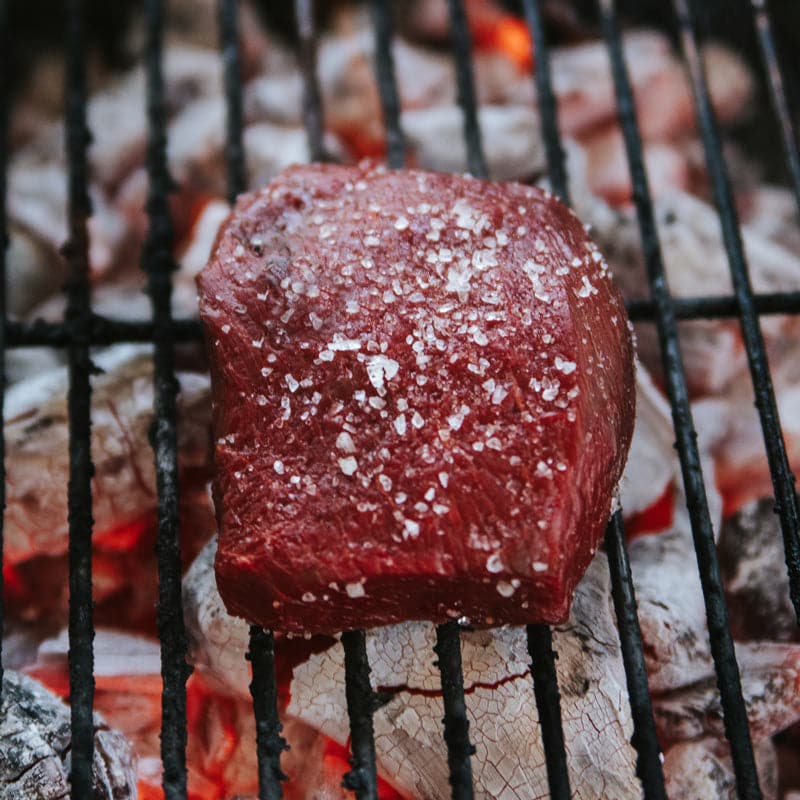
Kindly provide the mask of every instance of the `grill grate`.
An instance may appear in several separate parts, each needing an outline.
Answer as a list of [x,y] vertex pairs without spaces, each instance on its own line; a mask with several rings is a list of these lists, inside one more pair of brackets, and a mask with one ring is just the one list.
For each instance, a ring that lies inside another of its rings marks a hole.
[[[8,155],[8,85],[0,82],[0,378],[4,377],[4,347],[43,346],[67,348],[69,364],[70,478],[68,491],[70,542],[70,688],[72,707],[72,797],[81,798],[91,794],[93,677],[92,673],[90,379],[89,347],[122,342],[154,343],[155,422],[152,434],[158,487],[159,635],[162,649],[163,705],[162,744],[165,798],[186,798],[186,644],[181,607],[174,352],[176,342],[201,339],[199,322],[171,317],[172,229],[168,201],[171,182],[167,168],[162,66],[163,1],[147,0],[147,36],[149,232],[142,258],[153,309],[152,321],[125,322],[93,316],[89,302],[86,96],[83,0],[67,0],[66,132],[69,169],[69,240],[63,251],[70,265],[67,314],[63,323],[18,323],[5,320],[6,170]],[[758,320],[759,314],[800,313],[800,292],[754,295],[698,49],[689,0],[673,1],[735,290],[733,296],[673,299],[667,287],[614,1],[598,0],[599,14],[609,52],[652,298],[628,304],[632,319],[656,324],[709,622],[709,631],[740,798],[761,798],[716,554],[679,344],[678,319],[740,318],[780,517],[795,610],[800,611],[800,542],[797,500],[783,440]],[[621,516],[615,513],[605,537],[634,724],[637,771],[648,800],[666,796]],[[352,734],[352,769],[345,780],[359,799],[378,797],[372,719],[378,700],[370,688],[364,633],[344,633],[347,702]],[[281,796],[280,756],[285,747],[278,718],[273,634],[252,628],[248,658],[253,667],[252,691],[257,733],[260,798],[272,800]],[[444,731],[454,799],[473,797],[458,625],[439,626],[436,645],[444,697]],[[551,634],[547,626],[529,626],[528,637],[551,794],[557,799],[570,797]],[[245,186],[240,55],[235,0],[219,0],[219,20],[228,107],[227,136],[228,197],[231,203]],[[550,178],[555,193],[568,202],[569,195],[539,1],[524,0],[524,10],[537,55],[535,78]],[[391,6],[381,0],[370,0],[376,46],[376,74],[387,134],[387,159],[392,168],[405,164],[405,149],[391,49]],[[448,0],[456,71],[470,170],[479,177],[486,174],[473,78],[470,37],[461,0]],[[764,0],[751,0],[753,19],[794,188],[800,208],[800,156]],[[325,158],[320,90],[316,75],[316,41],[310,0],[296,0],[300,65],[305,81],[304,110],[311,155]],[[0,53],[6,54],[7,2],[0,0]],[[5,497],[4,470],[0,460],[0,507]]]
[[69,560],[69,681],[71,704],[72,760],[69,774],[74,797],[88,797],[91,791],[94,736],[92,712],[94,698],[92,588],[92,499],[91,482],[93,471],[90,443],[91,429],[90,293],[88,278],[88,219],[92,211],[88,194],[87,151],[89,136],[86,121],[86,78],[83,0],[69,0],[68,49],[66,76],[66,150],[68,158],[68,188],[69,238],[62,251],[69,266],[65,325],[69,331],[68,356],[69,475],[68,494]]

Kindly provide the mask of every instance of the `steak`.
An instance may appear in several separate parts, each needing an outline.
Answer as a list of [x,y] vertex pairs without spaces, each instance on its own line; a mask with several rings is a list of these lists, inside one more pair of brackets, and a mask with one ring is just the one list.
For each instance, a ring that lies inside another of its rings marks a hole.
[[265,627],[288,632],[328,632],[414,620],[462,619],[476,625],[564,621],[573,591],[600,542],[630,443],[635,401],[632,340],[623,304],[601,255],[574,214],[548,194],[535,188],[411,170],[392,172],[363,163],[357,167],[318,165],[290,168],[259,192],[243,196],[219,234],[214,254],[199,278],[201,312],[211,361],[216,470],[214,492],[220,535],[216,569],[220,593],[230,612]]

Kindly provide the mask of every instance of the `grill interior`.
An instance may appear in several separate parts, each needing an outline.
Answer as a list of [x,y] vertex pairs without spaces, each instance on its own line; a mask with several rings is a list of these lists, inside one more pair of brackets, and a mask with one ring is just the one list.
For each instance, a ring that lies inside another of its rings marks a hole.
[[[65,126],[69,169],[69,239],[62,252],[69,263],[68,306],[63,323],[21,323],[5,319],[5,247],[0,248],[0,377],[6,347],[66,347],[69,367],[70,468],[69,499],[71,766],[72,798],[91,797],[93,676],[91,570],[91,493],[90,347],[122,342],[154,343],[155,421],[152,436],[158,486],[158,631],[161,644],[163,687],[162,754],[165,798],[186,798],[186,714],[187,646],[181,607],[181,564],[178,534],[175,344],[202,338],[198,321],[174,319],[170,307],[173,231],[170,213],[162,65],[164,0],[145,2],[149,137],[147,154],[149,231],[142,258],[153,310],[152,319],[132,322],[94,316],[89,297],[87,220],[91,212],[87,181],[86,54],[83,0],[68,0]],[[682,55],[690,75],[698,124],[734,286],[734,295],[673,299],[667,285],[614,0],[599,0],[597,11],[609,53],[647,269],[650,298],[629,304],[630,317],[656,326],[705,601],[711,644],[740,799],[761,797],[725,601],[678,338],[679,319],[737,318],[741,326],[782,529],[794,609],[800,614],[800,536],[797,497],[783,439],[758,315],[800,312],[800,292],[756,295],[751,286],[739,225],[701,60],[691,0],[672,0]],[[610,520],[605,540],[633,720],[638,775],[647,800],[666,797],[621,511]],[[372,718],[377,703],[370,686],[364,632],[354,630],[343,635],[353,763],[345,782],[358,798],[378,798]],[[257,729],[260,799],[281,797],[280,755],[285,746],[278,717],[274,640],[270,631],[250,629],[251,688]],[[444,726],[453,798],[473,797],[470,743],[456,622],[438,627],[436,649],[443,690]],[[534,624],[526,631],[552,798],[571,797],[550,628]],[[228,198],[231,202],[245,187],[242,96],[236,0],[219,0],[219,27],[227,103],[227,152]],[[548,59],[548,46],[539,0],[524,0],[523,8],[535,49],[535,80],[551,186],[566,203],[570,201]],[[376,47],[376,75],[387,134],[387,161],[392,168],[403,167],[406,157],[391,47],[392,17],[389,2],[370,0]],[[752,0],[751,13],[794,192],[800,208],[800,155],[765,0]],[[477,111],[469,30],[461,0],[449,0],[452,43],[470,170],[478,178],[487,175]],[[316,37],[311,0],[295,0],[300,64],[305,83],[304,116],[313,158],[324,158],[322,113],[315,58]],[[9,85],[0,85],[0,198],[6,198],[5,169],[8,159]],[[7,28],[8,3],[0,3],[0,54],[14,32]],[[5,202],[0,205],[0,230],[7,244]],[[4,502],[5,480],[0,474],[0,502]]]

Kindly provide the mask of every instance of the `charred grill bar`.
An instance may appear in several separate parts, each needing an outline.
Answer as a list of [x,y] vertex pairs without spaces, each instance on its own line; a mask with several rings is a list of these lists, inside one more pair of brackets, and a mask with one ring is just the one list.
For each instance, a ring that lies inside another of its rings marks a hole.
[[65,324],[69,333],[68,353],[69,375],[68,405],[69,425],[69,465],[68,504],[69,544],[69,680],[71,707],[71,759],[70,780],[73,797],[89,797],[92,790],[92,768],[94,745],[93,711],[94,693],[92,574],[92,496],[91,419],[90,302],[87,224],[91,211],[88,189],[87,151],[89,136],[86,119],[86,73],[84,35],[84,6],[82,0],[70,0],[67,37],[66,102],[66,149],[68,157],[69,237],[62,251],[69,264]]
[[[6,296],[7,274],[6,253],[8,244],[7,229],[7,170],[9,151],[8,135],[9,127],[8,42],[8,3],[4,0],[0,0],[0,419],[4,419],[6,326]],[[3,675],[2,657],[3,653],[3,597],[4,587],[2,566],[3,560],[3,537],[6,490],[5,467],[5,439],[4,426],[0,425],[0,703],[2,699]]]
[[730,744],[739,795],[744,799],[761,797],[738,667],[735,656],[716,552],[716,548],[690,405],[677,327],[663,263],[635,113],[635,109],[613,0],[600,0],[601,19],[609,50],[620,118],[627,152],[651,293],[657,309],[656,323],[684,484],[706,608],[710,641],[724,713],[726,735]]
[[[5,345],[66,347],[69,355],[70,466],[69,499],[70,553],[70,685],[72,708],[72,797],[81,798],[91,794],[92,737],[91,492],[89,347],[126,341],[155,343],[155,424],[153,434],[158,486],[159,633],[162,644],[163,705],[162,750],[165,795],[170,800],[186,797],[186,649],[180,601],[180,556],[178,537],[174,347],[177,341],[201,339],[199,322],[171,318],[172,229],[167,200],[170,182],[167,169],[162,74],[162,1],[147,0],[149,143],[148,155],[150,231],[143,258],[153,307],[153,321],[126,322],[93,316],[89,303],[86,99],[82,0],[68,0],[66,120],[69,170],[70,238],[64,252],[71,266],[67,315],[63,324],[6,322],[5,317],[5,168],[8,157],[6,83],[0,83],[0,375]],[[632,318],[656,323],[708,615],[710,634],[740,798],[761,797],[720,578],[678,340],[678,319],[740,317],[781,520],[795,609],[800,606],[800,549],[797,501],[785,451],[758,321],[759,314],[800,312],[800,292],[753,295],[687,0],[674,0],[684,54],[689,65],[699,125],[730,262],[735,296],[672,299],[667,288],[613,0],[599,0],[600,16],[607,41],[651,289],[651,299],[628,304]],[[664,784],[647,685],[635,601],[619,514],[613,518],[605,538],[635,729],[633,742],[638,754],[637,772],[648,799],[664,797]],[[281,797],[280,755],[285,746],[278,719],[273,634],[253,628],[250,645],[259,761],[260,799]],[[344,636],[347,659],[347,693],[354,757],[348,783],[360,798],[378,797],[371,718],[375,707],[363,634],[354,632]],[[569,787],[549,629],[530,629],[529,640],[551,792],[556,799],[569,796]],[[454,798],[471,798],[469,748],[456,626],[440,630],[437,648],[444,686],[455,678],[453,693],[446,701],[445,728]],[[231,201],[245,185],[239,48],[235,1],[220,0],[219,16],[228,106],[228,194]],[[525,0],[524,6],[536,53],[536,82],[551,183],[557,195],[569,199],[540,10],[536,0]],[[391,53],[391,4],[370,0],[376,35],[376,72],[387,132],[389,166],[403,166],[404,146]],[[472,76],[469,34],[461,1],[448,0],[469,164],[476,176],[486,173]],[[752,0],[754,22],[795,191],[800,205],[800,158],[764,0]],[[313,157],[324,154],[322,116],[315,72],[315,40],[310,2],[297,0],[301,63],[306,82],[306,124]],[[7,2],[0,0],[0,53],[7,36]]]
[[181,557],[179,540],[176,395],[178,388],[175,372],[171,306],[172,280],[175,264],[172,254],[173,232],[168,196],[173,184],[167,166],[162,58],[163,4],[161,0],[148,0],[146,7],[147,46],[146,53],[148,121],[149,128],[147,160],[149,232],[144,245],[142,265],[148,276],[148,292],[152,303],[154,358],[154,423],[150,434],[155,457],[158,504],[158,532],[156,548],[158,563],[158,588],[157,623],[161,647],[162,705],[161,755],[163,764],[163,786],[166,800],[177,800],[186,796],[186,744],[187,740],[186,683],[191,671],[186,661],[187,644],[182,611],[181,578]]

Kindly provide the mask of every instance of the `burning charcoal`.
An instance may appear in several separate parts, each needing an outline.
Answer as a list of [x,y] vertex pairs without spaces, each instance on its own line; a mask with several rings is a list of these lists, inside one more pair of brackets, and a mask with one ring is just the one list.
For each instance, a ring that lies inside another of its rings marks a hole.
[[[705,607],[693,543],[690,523],[679,472],[676,468],[673,486],[675,495],[673,524],[669,532],[641,537],[630,543],[630,556],[649,682],[651,690],[660,691],[690,683],[701,678],[713,668],[708,637]],[[722,502],[711,481],[706,480],[706,487],[712,524],[717,532],[721,521]],[[713,476],[713,466],[703,448],[701,454],[704,476]]]
[[[641,789],[634,776],[635,754],[630,746],[631,722],[617,632],[610,604],[608,568],[605,558],[598,555],[578,587],[569,621],[554,630],[566,745],[573,789],[581,798],[640,798]],[[477,795],[507,799],[545,796],[547,780],[524,628],[510,627],[462,634],[462,653],[471,741],[477,746],[472,766]],[[435,662],[433,626],[421,622],[375,629],[366,636],[374,689],[394,696],[374,715],[375,737],[379,766],[402,791],[434,800],[450,796],[445,746],[441,735],[440,677]],[[288,711],[344,745],[348,737],[342,649],[338,644],[295,668]]]
[[[743,695],[746,703],[751,735],[754,741],[762,741],[800,720],[800,646],[765,642],[738,644],[736,651],[741,677]],[[654,697],[654,707],[660,740],[664,742],[675,742],[710,736],[724,739],[723,715],[715,674],[710,669],[707,675],[695,683]]]
[[793,192],[786,187],[771,185],[758,185],[737,198],[742,220],[749,227],[782,246],[796,255],[800,255],[800,229],[796,224],[797,207]]
[[627,464],[619,485],[621,505],[626,515],[638,514],[652,506],[664,493],[673,479],[676,463],[673,445],[674,435],[670,418],[669,406],[663,395],[654,384],[649,374],[641,364],[637,364],[637,377],[636,420],[633,438]]
[[[498,180],[521,179],[541,173],[545,167],[543,146],[540,135],[538,114],[534,110],[518,106],[482,106],[478,114],[482,130],[485,153],[491,178]],[[419,167],[445,172],[464,172],[468,170],[467,154],[463,134],[463,113],[458,106],[448,105],[405,111],[402,116],[402,124],[410,147],[414,150]]]
[[[687,297],[732,293],[727,255],[721,239],[718,214],[709,204],[684,192],[670,191],[655,199],[656,217],[668,281],[674,296]],[[568,149],[571,181],[579,215],[591,225],[593,235],[608,259],[618,283],[629,300],[647,296],[647,285],[638,226],[633,216],[614,211],[587,188],[588,167],[585,155],[574,145]],[[689,387],[696,394],[718,393],[736,377],[746,373],[746,357],[736,320],[693,320],[681,325],[681,342]],[[756,292],[777,292],[794,290],[800,283],[800,259],[773,241],[745,226],[742,231],[753,287]],[[660,370],[660,356],[653,325],[637,326],[639,358],[657,375]],[[772,316],[762,319],[762,330],[769,345],[780,342],[792,328],[785,318]]]
[[[57,163],[38,164],[31,159],[17,158],[10,169],[8,191],[8,210],[11,232],[11,248],[9,252],[9,309],[11,313],[21,315],[50,294],[60,289],[66,274],[66,263],[58,251],[67,237],[67,184],[63,168]],[[93,214],[89,222],[91,238],[89,252],[90,266],[95,277],[105,274],[114,264],[125,234],[125,227],[123,217],[110,207],[99,192],[92,191]]]
[[[6,424],[8,492],[5,522],[5,559],[9,566],[36,556],[63,554],[67,547],[67,514],[65,490],[68,471],[68,432],[66,402],[67,370],[59,369],[19,383],[10,389],[6,398]],[[105,372],[95,379],[92,398],[94,481],[93,491],[96,540],[115,529],[140,522],[155,512],[156,500],[153,454],[147,439],[153,413],[152,364],[147,347],[121,345],[102,352],[94,361]],[[208,430],[209,399],[207,378],[200,374],[184,372],[179,374],[181,386],[178,402],[180,464],[184,481],[205,483],[208,472],[209,435]]]
[[[664,765],[667,793],[671,800],[736,800],[739,796],[736,790],[736,781],[732,763],[727,746],[718,740],[702,739],[697,741],[683,742],[670,748],[666,753]],[[776,800],[778,796],[777,766],[774,747],[768,739],[755,748],[756,766],[759,774],[760,786],[764,800]]]
[[249,625],[242,619],[228,614],[217,589],[214,571],[214,559],[217,547],[217,540],[215,536],[201,551],[186,574],[183,583],[184,618],[189,640],[189,657],[193,664],[205,666],[209,676],[226,691],[242,697],[249,697],[250,670],[245,657],[248,647]]
[[741,639],[769,639],[779,641],[792,641],[798,637],[798,624],[789,594],[789,585],[779,518],[774,512],[774,500],[770,497],[747,505],[723,525],[719,543],[719,556],[734,635]]
[[[5,800],[47,800],[68,795],[70,728],[70,711],[64,703],[31,678],[7,670],[3,677],[2,710],[0,714],[0,796]],[[121,734],[108,728],[99,716],[95,715],[95,751],[93,765],[93,800],[124,800],[136,796],[136,784],[130,746]]]
[[[743,375],[741,380],[731,382],[720,402],[722,418],[726,427],[724,435],[715,449],[717,464],[717,480],[725,497],[726,513],[734,513],[753,500],[773,494],[773,487],[764,448],[763,434],[759,418],[753,405],[752,384]],[[784,439],[790,464],[795,469],[800,468],[800,362],[797,351],[797,330],[795,321],[794,328],[788,328],[784,341],[774,340],[768,343],[772,377]],[[779,560],[782,566],[785,557],[781,553]]]

